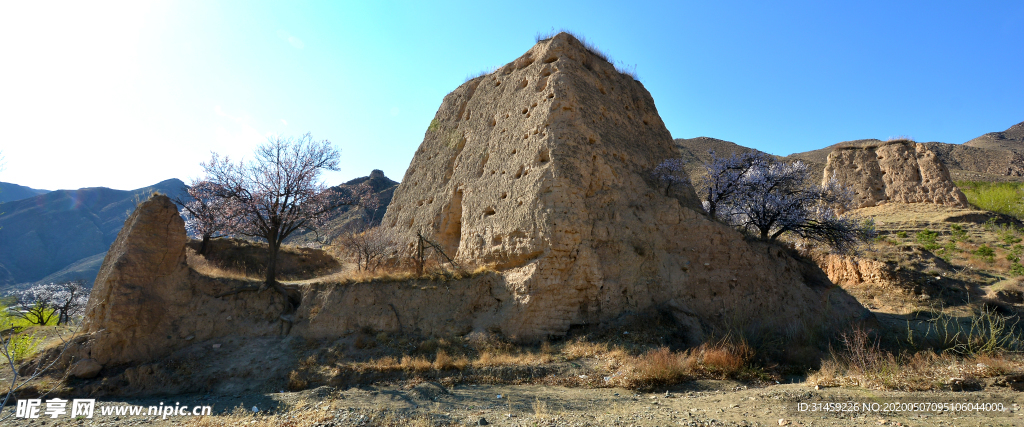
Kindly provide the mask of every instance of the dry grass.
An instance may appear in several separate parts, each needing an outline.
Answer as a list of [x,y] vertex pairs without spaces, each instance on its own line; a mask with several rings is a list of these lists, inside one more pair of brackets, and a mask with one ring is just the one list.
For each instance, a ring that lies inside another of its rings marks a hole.
[[588,358],[606,354],[610,352],[610,347],[608,343],[602,343],[590,342],[578,339],[565,344],[562,348],[561,354],[565,356],[569,360],[573,360],[581,358]]
[[511,353],[488,351],[484,350],[472,363],[472,367],[489,367],[512,366],[535,366],[550,363],[554,361],[554,357],[549,354],[529,352],[515,353]]
[[380,268],[375,271],[369,271],[352,269],[336,273],[320,278],[321,281],[337,283],[343,285],[357,283],[384,282],[400,282],[418,280],[443,281],[458,280],[477,276],[483,274],[497,272],[495,266],[491,264],[469,268],[453,269],[447,266],[435,265],[425,268],[423,275],[418,275],[415,268],[407,266],[397,267],[390,266]]
[[743,341],[736,343],[723,340],[716,343],[705,343],[698,347],[676,353],[665,347],[651,350],[641,355],[628,357],[623,360],[617,372],[605,381],[616,385],[633,389],[650,389],[658,386],[669,385],[692,379],[705,378],[724,379],[728,378],[741,379],[750,379],[756,371],[750,365],[755,352]]
[[443,350],[439,350],[436,354],[435,359],[432,365],[433,369],[438,370],[447,370],[451,369],[462,370],[469,364],[469,360],[465,356],[453,357]]
[[198,273],[204,276],[216,278],[223,278],[235,280],[250,281],[259,281],[263,279],[254,272],[250,272],[242,268],[226,268],[216,265],[206,258],[198,255],[194,249],[186,249],[188,265]]
[[[267,255],[267,246],[263,243],[227,238],[209,240],[205,257],[197,253],[201,242],[193,240],[188,243],[187,252],[188,264],[199,273],[212,277],[246,280],[262,280],[264,274]],[[341,266],[338,260],[323,250],[286,245],[281,247],[277,257],[277,277],[282,280],[304,280],[337,271]]]
[[913,353],[905,352],[899,353],[883,350],[878,339],[872,339],[865,330],[855,329],[841,338],[843,350],[834,351],[831,358],[823,362],[821,368],[808,377],[808,383],[823,386],[855,386],[877,389],[909,391],[938,390],[961,390],[979,387],[982,379],[1021,371],[1024,366],[1024,362],[1019,355],[998,351],[965,356],[952,352],[937,353],[927,350]]

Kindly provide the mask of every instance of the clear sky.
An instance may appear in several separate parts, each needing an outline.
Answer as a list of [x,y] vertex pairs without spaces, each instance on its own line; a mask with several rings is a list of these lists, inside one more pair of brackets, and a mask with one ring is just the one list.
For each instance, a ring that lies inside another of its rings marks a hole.
[[133,189],[174,177],[186,180],[201,175],[200,164],[214,151],[237,158],[247,156],[269,135],[297,136],[307,132],[336,144],[342,151],[342,171],[324,176],[331,185],[381,169],[391,178],[400,180],[444,96],[471,76],[511,61],[533,46],[536,34],[562,28],[573,30],[640,76],[674,138],[711,136],[781,155],[815,149],[846,140],[907,135],[919,140],[956,143],[1024,121],[1024,1],[997,2],[885,1],[728,2],[724,1],[625,2],[617,1],[466,2],[242,1],[106,2],[0,1],[0,150],[7,161],[0,180],[48,190],[97,186]]

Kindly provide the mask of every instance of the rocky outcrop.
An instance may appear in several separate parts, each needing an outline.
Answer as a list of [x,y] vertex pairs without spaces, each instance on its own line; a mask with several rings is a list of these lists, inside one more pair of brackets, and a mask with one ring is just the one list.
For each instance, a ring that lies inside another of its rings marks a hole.
[[839,148],[829,154],[824,172],[824,183],[834,177],[845,187],[851,189],[854,194],[852,207],[857,208],[869,207],[889,202],[912,203],[932,203],[961,208],[969,208],[966,197],[955,185],[950,178],[949,172],[932,151],[927,149],[924,145],[905,140],[897,140],[875,145],[857,147]]
[[865,284],[872,284],[892,288],[903,286],[904,281],[893,271],[893,267],[883,262],[850,256],[833,254],[819,256],[818,263],[831,281],[839,286],[852,287]]
[[816,267],[803,265],[779,248],[746,242],[739,232],[703,216],[692,187],[684,185],[672,193],[649,176],[659,162],[676,156],[671,137],[644,86],[592,52],[570,35],[563,33],[540,42],[521,57],[490,74],[470,80],[445,97],[381,223],[409,242],[403,253],[407,256],[414,254],[417,231],[438,242],[450,256],[465,264],[495,264],[502,273],[509,298],[496,307],[493,326],[507,335],[528,339],[563,334],[573,325],[598,324],[626,312],[660,308],[671,311],[698,336],[711,330],[755,326],[794,336],[862,316],[864,309],[843,292],[827,297],[835,290]]

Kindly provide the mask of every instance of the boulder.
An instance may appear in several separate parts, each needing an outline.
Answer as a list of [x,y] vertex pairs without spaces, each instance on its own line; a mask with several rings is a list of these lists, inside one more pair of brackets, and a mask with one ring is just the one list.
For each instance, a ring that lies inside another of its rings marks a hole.
[[966,197],[954,184],[945,165],[938,160],[935,153],[924,145],[905,140],[895,140],[875,145],[839,148],[829,154],[824,172],[823,183],[835,177],[842,186],[852,189],[854,195],[853,208],[870,207],[889,202],[912,203],[933,203],[952,207],[969,208]]
[[102,369],[102,365],[94,359],[85,359],[74,363],[71,367],[69,373],[73,377],[83,379],[90,379],[96,377]]
[[867,311],[848,295],[834,287],[814,264],[796,260],[780,247],[748,241],[734,229],[706,218],[689,183],[667,187],[651,178],[651,170],[662,161],[679,156],[651,96],[641,83],[626,75],[566,32],[542,41],[519,58],[492,73],[469,80],[444,98],[381,223],[404,241],[401,255],[407,259],[417,252],[417,232],[438,243],[448,255],[463,265],[490,264],[502,271],[505,299],[488,315],[505,335],[528,339],[563,335],[571,326],[604,323],[624,313],[661,309],[675,314],[694,336],[738,328],[769,330],[789,336],[806,335],[864,316]]

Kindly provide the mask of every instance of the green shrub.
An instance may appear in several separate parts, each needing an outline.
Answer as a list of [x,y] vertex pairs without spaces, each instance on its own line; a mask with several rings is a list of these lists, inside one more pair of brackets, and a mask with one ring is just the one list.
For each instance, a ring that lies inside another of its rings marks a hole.
[[900,238],[907,238],[908,235],[906,231],[899,231],[895,234]]
[[1018,276],[1024,276],[1024,266],[1017,262],[1014,262],[1011,266],[1009,271],[1011,275]]
[[[33,333],[27,334],[14,334],[14,336],[9,338],[8,351],[14,363],[18,363],[35,353],[39,344],[43,338]],[[6,357],[0,354],[3,363],[9,363]]]
[[926,250],[932,251],[936,250],[940,247],[936,242],[938,234],[936,232],[929,230],[924,230],[916,234],[917,241],[923,245]]
[[957,224],[951,224],[951,240],[965,242],[967,241],[967,233],[965,229],[961,225]]
[[1024,205],[1020,204],[1024,194],[1024,182],[994,182],[962,181],[956,183],[971,204],[985,210],[1013,216],[1019,218],[1024,218]]
[[974,254],[982,258],[985,262],[990,263],[994,262],[995,251],[987,245],[983,245],[974,251]]

